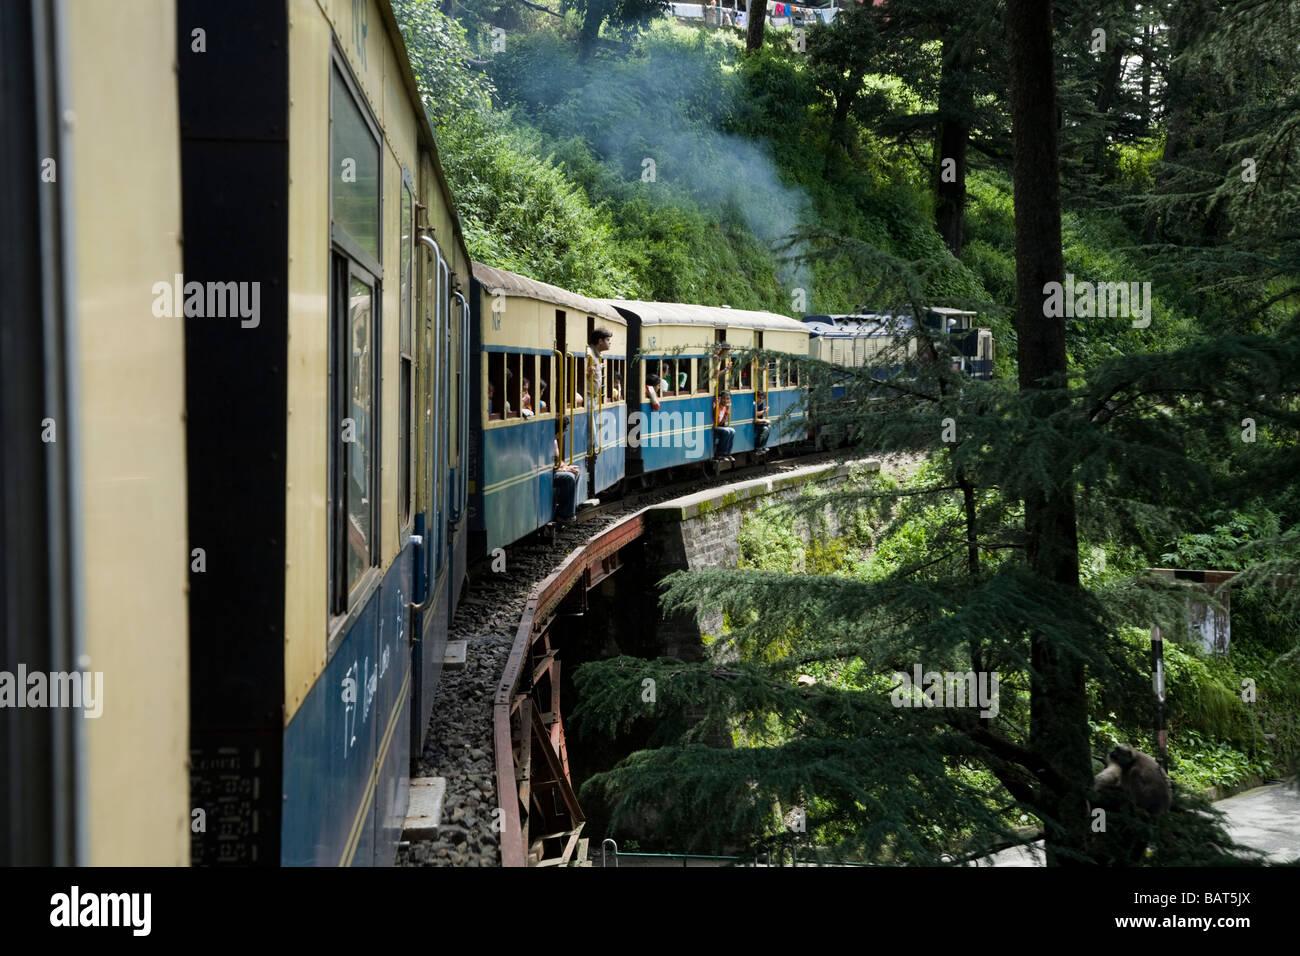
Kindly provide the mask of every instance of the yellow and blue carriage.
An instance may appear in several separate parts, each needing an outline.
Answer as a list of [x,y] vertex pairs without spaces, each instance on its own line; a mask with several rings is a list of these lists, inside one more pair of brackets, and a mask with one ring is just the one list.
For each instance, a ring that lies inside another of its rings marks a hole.
[[[618,483],[624,476],[623,452],[626,416],[623,400],[627,351],[626,320],[606,304],[520,275],[474,263],[472,390],[478,401],[472,438],[470,495],[475,554],[482,555],[508,545],[550,522],[554,515],[554,468],[556,448],[564,461],[579,468],[577,499],[589,498]],[[590,342],[597,328],[612,333],[612,346],[598,357]]]
[[[851,315],[806,315],[803,320],[810,337],[809,352],[811,358],[844,368],[872,367],[872,377],[882,381],[899,374],[911,374],[917,360],[918,330],[914,317],[909,314],[865,312]],[[924,310],[923,327],[939,334],[941,343],[947,342],[953,369],[984,380],[992,378],[994,352],[991,329],[973,326],[974,312],[945,307],[932,307]],[[844,383],[832,384],[832,399],[842,399],[845,393]]]
[[[407,807],[409,767],[425,736],[465,562],[465,478],[469,260],[428,121],[391,8],[379,0],[302,0],[237,4],[198,1],[179,5],[168,61],[177,60],[185,279],[250,282],[261,288],[257,323],[187,317],[185,365],[189,540],[206,549],[207,569],[189,576],[190,806],[206,811],[207,829],[190,835],[194,863],[391,864]],[[199,36],[222,55],[197,51]]]
[[[635,416],[629,423],[627,459],[629,474],[647,474],[711,458],[714,452],[715,401],[724,388],[731,392],[731,425],[736,431],[732,453],[755,450],[755,412],[758,393],[766,391],[771,426],[765,443],[768,448],[804,438],[803,412],[799,398],[797,359],[808,355],[808,332],[801,323],[773,313],[675,303],[606,300],[628,320],[630,346],[637,361],[633,368],[636,389],[629,394],[628,407]],[[646,389],[649,374],[654,373],[662,380],[656,392],[660,407],[654,410]],[[730,347],[725,359],[719,348]],[[765,362],[759,354],[770,354]]]

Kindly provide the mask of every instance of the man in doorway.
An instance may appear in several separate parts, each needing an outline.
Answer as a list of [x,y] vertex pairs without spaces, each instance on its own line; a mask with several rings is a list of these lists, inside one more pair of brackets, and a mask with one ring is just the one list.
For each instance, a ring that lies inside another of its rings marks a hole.
[[714,404],[714,432],[715,456],[725,461],[734,463],[735,459],[731,454],[735,436],[735,429],[729,425],[731,412],[731,392],[725,389],[719,392]]
[[587,354],[588,395],[592,397],[593,403],[597,403],[604,390],[604,364],[601,357],[612,345],[613,333],[604,328],[595,328],[591,334]]

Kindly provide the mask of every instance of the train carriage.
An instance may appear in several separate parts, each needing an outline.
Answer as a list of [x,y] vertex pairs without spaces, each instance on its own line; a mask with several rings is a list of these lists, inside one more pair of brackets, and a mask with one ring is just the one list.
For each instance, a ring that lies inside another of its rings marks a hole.
[[[725,385],[731,391],[731,425],[736,430],[733,453],[754,450],[756,393],[766,389],[771,428],[765,445],[771,447],[803,439],[805,433],[796,359],[808,355],[808,331],[801,323],[774,313],[674,303],[656,303],[614,299],[606,301],[628,319],[630,348],[636,357],[627,407],[636,415],[629,432],[627,458],[629,474],[651,473],[713,457],[714,398]],[[761,368],[756,357],[744,362],[728,359],[726,371],[718,368],[719,345],[729,345],[732,355],[742,351],[777,351],[791,358],[772,358]],[[647,375],[653,372],[661,377],[660,409],[654,410],[646,394]]]
[[12,697],[0,692],[0,865],[184,865],[189,862],[192,809],[188,785],[187,594],[198,549],[212,545],[186,535],[186,320],[154,291],[171,284],[182,265],[181,163],[175,66],[176,10],[172,0],[137,0],[126,18],[115,4],[0,3],[0,49],[5,136],[0,144],[0,278],[6,301],[0,316],[0,422],[6,439],[0,462],[0,665],[3,676],[59,674],[64,697],[50,678],[48,706],[15,707]]
[[191,799],[211,823],[191,841],[195,863],[391,864],[406,808],[410,760],[424,736],[464,562],[465,335],[469,262],[431,133],[392,11],[378,0],[180,2],[175,34],[179,73],[185,280],[201,283],[237,281],[260,287],[260,312],[254,322],[199,316],[185,320],[190,543],[206,548],[206,571],[190,577]]
[[[470,490],[474,514],[475,554],[488,554],[551,522],[554,512],[553,477],[554,451],[557,446],[565,462],[579,467],[578,499],[589,498],[617,484],[624,477],[625,412],[621,390],[626,374],[626,319],[603,303],[520,275],[474,263],[473,374],[471,385],[478,404],[471,437],[477,458]],[[592,333],[599,328],[612,332],[612,346],[599,357],[600,375],[590,349]]]
[[[847,368],[873,366],[872,377],[882,380],[898,374],[907,374],[917,359],[917,325],[911,314],[863,312],[850,315],[806,315],[803,320],[810,336],[809,355],[814,359]],[[994,352],[991,329],[973,326],[974,312],[945,307],[930,307],[923,314],[923,327],[939,334],[941,343],[946,341],[953,370],[964,372],[971,377],[986,380],[992,377]],[[832,385],[832,398],[843,398],[845,387],[841,384]]]

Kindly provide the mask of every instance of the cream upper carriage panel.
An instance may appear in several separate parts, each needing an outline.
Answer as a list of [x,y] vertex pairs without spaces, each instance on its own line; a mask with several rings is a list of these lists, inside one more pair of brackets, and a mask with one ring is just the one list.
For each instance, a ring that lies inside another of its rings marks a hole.
[[[387,5],[368,0],[289,0],[290,80],[289,319],[290,343],[286,472],[286,722],[291,718],[325,666],[329,647],[321,636],[327,632],[327,526],[320,520],[329,492],[328,443],[321,440],[321,424],[329,419],[328,381],[330,364],[329,301],[331,246],[330,217],[330,129],[331,63],[341,58],[379,132],[381,261],[380,417],[386,438],[380,444],[379,562],[383,568],[404,545],[398,496],[399,442],[394,439],[399,407],[401,214],[404,182],[410,183],[414,203],[423,208],[418,223],[429,228],[453,270],[453,285],[468,285],[462,264],[468,261],[458,220],[438,164],[432,136],[396,23]],[[418,460],[424,454],[422,429],[417,429],[412,455]],[[425,293],[414,280],[420,269],[413,272],[412,309]],[[423,488],[417,479],[414,508],[425,507]],[[422,327],[420,314],[412,316],[416,330]]]

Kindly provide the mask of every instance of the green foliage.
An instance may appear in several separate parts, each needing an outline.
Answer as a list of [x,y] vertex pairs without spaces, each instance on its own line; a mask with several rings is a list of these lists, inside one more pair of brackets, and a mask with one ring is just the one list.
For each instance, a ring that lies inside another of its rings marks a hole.
[[573,185],[552,158],[536,159],[535,145],[526,136],[467,117],[441,127],[441,142],[445,148],[444,170],[456,194],[469,251],[475,259],[588,295],[634,297],[639,293],[621,249],[611,241],[613,226],[608,212],[592,205],[581,189]]

